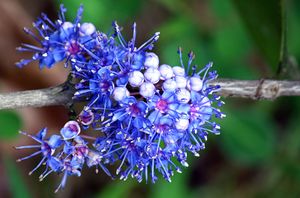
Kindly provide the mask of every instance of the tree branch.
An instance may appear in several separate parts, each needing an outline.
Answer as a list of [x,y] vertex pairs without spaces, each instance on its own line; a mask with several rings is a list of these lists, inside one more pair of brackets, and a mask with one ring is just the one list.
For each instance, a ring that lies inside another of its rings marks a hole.
[[209,84],[218,85],[222,86],[218,94],[224,97],[232,97],[247,98],[251,99],[256,100],[262,99],[273,100],[281,96],[300,96],[300,81],[274,80],[260,79],[262,80],[238,80],[224,79],[220,79]]
[[0,109],[14,109],[28,107],[36,107],[51,106],[60,105],[65,106],[68,104],[72,102],[72,98],[74,91],[68,86],[65,83],[58,86],[42,89],[24,91],[8,93],[0,94]]
[[[273,100],[281,96],[300,96],[300,81],[290,81],[268,80],[241,80],[221,79],[217,80],[209,83],[209,85],[220,85],[221,87],[218,93],[224,97],[232,97],[247,98],[255,100],[264,99]],[[0,109],[12,109],[28,107],[37,107],[50,106],[61,105],[65,106],[72,103],[72,98],[74,90],[71,86],[65,83],[60,85],[56,87],[52,87],[43,89],[24,91],[9,93],[0,94]]]

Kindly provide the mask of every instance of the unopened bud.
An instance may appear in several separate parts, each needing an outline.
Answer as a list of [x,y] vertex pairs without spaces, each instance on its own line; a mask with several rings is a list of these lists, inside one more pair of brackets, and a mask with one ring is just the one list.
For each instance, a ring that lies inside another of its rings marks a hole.
[[68,121],[61,130],[60,132],[64,139],[66,140],[74,138],[80,133],[81,129],[78,123],[79,122],[73,121]]
[[148,52],[150,53],[146,53],[146,58],[144,64],[145,67],[148,68],[158,68],[159,64],[159,60],[158,56],[154,53],[152,52]]
[[155,87],[152,83],[148,82],[144,82],[140,87],[140,91],[139,92],[144,98],[148,98],[152,97],[155,93]]
[[129,96],[129,91],[124,87],[116,87],[113,92],[113,98],[117,101],[121,101],[125,98]]
[[185,88],[187,84],[187,79],[185,77],[181,76],[176,76],[175,79],[176,83],[178,88]]
[[173,66],[173,73],[177,76],[185,76],[185,72],[184,68],[183,68],[179,66],[175,66],[174,68]]
[[203,81],[198,77],[192,77],[188,80],[187,84],[187,88],[192,91],[200,91],[202,89],[203,85]]
[[172,78],[174,74],[173,71],[172,67],[168,65],[164,64],[160,66],[159,69],[160,75],[161,73],[161,78],[164,80]]
[[186,130],[188,128],[189,124],[189,120],[184,118],[181,118],[177,120],[175,124],[176,129],[181,130]]
[[144,81],[144,75],[139,71],[134,71],[130,73],[129,74],[129,79],[128,77],[129,84],[133,87],[139,87]]
[[189,91],[185,89],[179,89],[176,93],[177,99],[178,99],[180,103],[187,103],[191,100],[190,99],[191,96]]
[[152,83],[152,84],[156,84],[160,79],[160,73],[157,69],[153,68],[149,68],[145,71],[144,75],[146,80]]
[[63,29],[66,30],[70,28],[73,28],[74,26],[74,24],[70,22],[67,21],[63,23],[62,26]]
[[89,35],[87,36],[91,35],[96,32],[96,30],[95,26],[91,23],[83,23],[80,27],[80,33],[83,35]]
[[166,80],[163,84],[163,89],[169,91],[174,91],[177,87],[177,86],[176,82],[172,79],[170,79]]

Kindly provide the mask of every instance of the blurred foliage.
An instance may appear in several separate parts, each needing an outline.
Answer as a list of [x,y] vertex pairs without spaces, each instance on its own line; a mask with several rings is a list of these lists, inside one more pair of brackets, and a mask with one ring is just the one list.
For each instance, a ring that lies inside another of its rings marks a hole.
[[21,174],[19,169],[16,166],[15,161],[11,159],[12,158],[8,156],[4,156],[3,159],[5,168],[5,172],[9,179],[9,181],[10,189],[12,193],[12,197],[17,198],[29,198],[33,197],[29,194],[27,187],[24,182]]
[[163,198],[168,197],[177,198],[181,198],[183,197],[188,198],[192,197],[192,195],[191,191],[188,187],[188,180],[189,172],[187,169],[183,169],[183,173],[175,173],[176,175],[172,178],[172,182],[170,183],[166,181],[162,178],[158,178],[161,179],[156,183],[158,184],[151,185],[151,190],[149,196],[151,198]]
[[126,0],[81,0],[80,1],[76,0],[72,1],[68,0],[59,0],[58,2],[64,4],[68,11],[67,15],[71,20],[76,16],[77,10],[80,4],[84,5],[84,10],[83,20],[94,23],[100,31],[106,32],[110,29],[112,22],[116,20],[121,23],[125,23],[126,21],[130,20],[133,15],[138,12],[142,5],[144,1],[136,0],[131,0],[130,2]]
[[[223,128],[225,135],[220,136],[220,141],[223,148],[227,155],[232,159],[239,163],[254,164],[260,163],[264,163],[269,160],[274,152],[275,148],[275,137],[274,133],[275,129],[263,108],[251,108],[243,108],[243,111],[232,108],[226,112],[228,116],[223,120],[221,125]],[[245,115],[245,111],[247,112]]]
[[136,185],[136,181],[130,180],[126,182],[120,181],[116,182],[114,181],[111,183],[102,191],[95,197],[97,198],[108,198],[106,197],[112,198],[129,197],[130,193],[130,190]]
[[12,111],[5,110],[1,110],[0,113],[0,140],[3,139],[11,139],[16,137],[18,133],[18,132],[22,127],[22,121],[20,117],[16,112]]
[[300,6],[300,2],[295,0],[296,1],[288,1],[289,5],[288,3],[289,10],[287,11],[288,27],[287,37],[287,41],[289,48],[289,50],[293,56],[294,54],[298,59],[300,56],[300,47],[299,38],[300,26],[299,24],[300,14],[299,10]]
[[[67,17],[71,19],[75,16],[78,6],[82,3],[85,8],[83,20],[93,22],[102,32],[111,32],[111,21],[117,20],[121,26],[126,26],[134,21],[139,21],[138,26],[146,34],[138,35],[138,39],[145,40],[155,31],[161,31],[161,37],[155,48],[160,57],[161,63],[167,63],[173,65],[179,65],[179,59],[176,53],[178,46],[182,46],[185,54],[192,50],[196,53],[195,63],[201,67],[211,61],[215,63],[215,67],[221,78],[250,79],[256,79],[275,76],[280,58],[280,51],[287,47],[289,54],[293,56],[295,60],[300,60],[300,45],[299,41],[300,29],[299,1],[293,0],[271,0],[253,1],[231,0],[205,0],[201,1],[193,0],[151,0],[147,1],[131,0],[56,0],[56,7],[63,2],[68,10]],[[300,107],[299,98],[283,98],[269,102],[256,102],[240,99],[226,99],[226,104],[223,109],[227,117],[220,122],[222,129],[222,134],[216,137],[211,134],[208,138],[207,149],[201,153],[200,159],[190,160],[191,167],[184,169],[182,174],[176,174],[170,183],[160,179],[157,184],[142,185],[130,180],[125,182],[113,181],[100,189],[91,197],[148,197],[152,198],[169,197],[245,197],[300,197],[300,127],[299,123]],[[13,139],[23,124],[18,115],[12,111],[0,111],[0,139]],[[8,157],[5,161],[5,167],[14,197],[30,197],[14,164]],[[286,3],[287,21],[283,21],[281,3]],[[284,24],[288,25],[286,37],[287,43],[283,42]],[[198,181],[190,181],[193,176]],[[54,193],[46,188],[46,193]]]

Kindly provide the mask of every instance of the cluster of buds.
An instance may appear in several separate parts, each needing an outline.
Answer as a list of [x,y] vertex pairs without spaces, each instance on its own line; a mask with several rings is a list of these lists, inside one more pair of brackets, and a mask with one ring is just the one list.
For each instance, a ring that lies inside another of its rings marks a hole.
[[[46,138],[46,128],[41,130],[36,136],[21,132],[36,141],[38,145],[20,146],[16,149],[35,148],[39,150],[34,153],[19,160],[24,160],[36,155],[42,155],[42,159],[30,173],[43,165],[47,166],[40,177],[41,180],[51,173],[63,173],[63,178],[57,190],[64,187],[68,176],[73,175],[80,176],[83,166],[100,168],[111,177],[119,176],[123,181],[130,177],[134,178],[141,182],[150,180],[154,183],[157,179],[158,172],[169,182],[175,171],[181,173],[181,167],[188,167],[187,156],[189,152],[199,157],[199,151],[205,148],[205,142],[209,133],[219,134],[220,126],[212,120],[212,117],[221,118],[225,116],[220,110],[212,105],[222,106],[223,102],[216,93],[220,87],[207,84],[217,78],[217,73],[211,70],[212,63],[207,64],[204,68],[200,69],[192,63],[195,56],[192,52],[188,54],[188,64],[183,64],[181,48],[178,50],[180,66],[172,66],[165,64],[161,64],[158,56],[152,52],[153,44],[159,39],[159,33],[155,33],[152,37],[140,46],[136,47],[136,23],[132,26],[133,36],[128,42],[123,36],[117,23],[113,23],[114,33],[110,35],[97,31],[93,23],[80,23],[83,7],[79,8],[77,16],[73,23],[65,20],[64,13],[66,9],[61,6],[58,20],[52,22],[44,13],[34,24],[40,36],[35,36],[29,29],[24,30],[40,43],[38,47],[26,44],[18,50],[34,52],[32,59],[20,61],[17,65],[21,67],[34,60],[39,61],[41,68],[46,67],[50,68],[56,63],[64,60],[66,67],[70,65],[72,78],[76,79],[73,102],[85,102],[85,106],[75,119],[68,121],[59,133]],[[106,165],[118,164],[115,174],[111,174]],[[87,129],[92,132],[87,135]]]

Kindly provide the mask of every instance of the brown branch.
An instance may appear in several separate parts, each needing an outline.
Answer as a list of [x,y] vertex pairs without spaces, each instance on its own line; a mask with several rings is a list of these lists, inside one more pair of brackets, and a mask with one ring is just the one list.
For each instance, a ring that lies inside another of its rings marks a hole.
[[[262,99],[274,100],[278,97],[283,96],[300,96],[300,81],[290,81],[268,80],[239,80],[223,79],[219,79],[209,83],[209,85],[220,85],[221,87],[218,93],[224,97],[230,97],[247,98],[255,100]],[[0,109],[12,109],[28,107],[38,107],[60,105],[65,105],[72,104],[72,98],[74,91],[71,87],[66,85],[67,84],[63,84],[56,87],[54,87],[36,90],[23,91],[17,92],[0,94]]]

